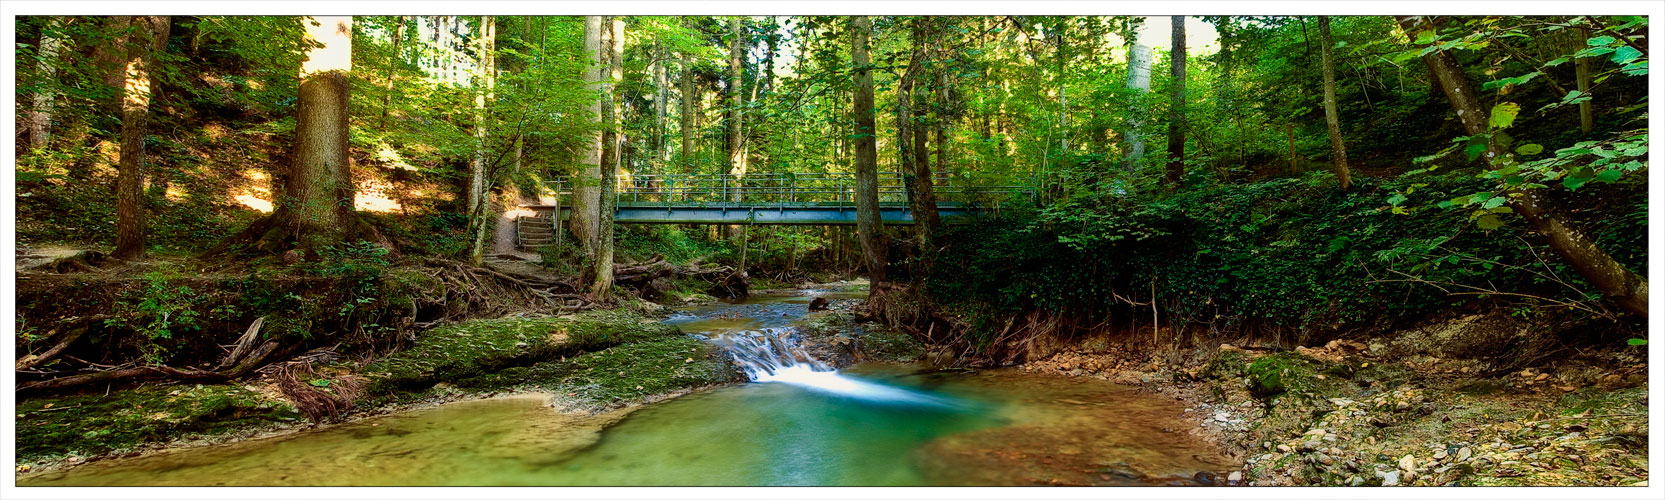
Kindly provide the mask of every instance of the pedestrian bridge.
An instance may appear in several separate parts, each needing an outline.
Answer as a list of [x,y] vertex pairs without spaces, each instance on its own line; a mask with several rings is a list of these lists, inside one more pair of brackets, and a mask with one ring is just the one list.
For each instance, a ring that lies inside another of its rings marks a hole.
[[[765,174],[740,177],[729,175],[637,175],[620,178],[615,194],[614,223],[622,224],[817,225],[856,225],[854,174],[843,173],[814,174]],[[972,216],[1035,203],[1035,190],[1027,185],[971,182],[941,172],[932,177],[939,215],[945,224],[965,222]],[[544,196],[535,204],[521,205],[537,215],[517,219],[523,245],[534,245],[557,236],[562,229],[555,221],[568,219],[572,213],[570,177],[547,181]],[[878,195],[882,222],[888,225],[910,225],[915,222],[906,186],[909,176],[896,172],[878,173]]]

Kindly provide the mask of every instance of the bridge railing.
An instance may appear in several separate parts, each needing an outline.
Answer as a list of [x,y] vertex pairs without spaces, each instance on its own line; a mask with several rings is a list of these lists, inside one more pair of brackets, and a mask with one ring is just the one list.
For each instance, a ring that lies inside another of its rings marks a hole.
[[[753,174],[740,177],[729,175],[634,175],[619,178],[615,194],[618,205],[688,205],[711,206],[762,205],[781,206],[804,205],[853,205],[856,185],[854,174],[845,173],[787,174]],[[933,192],[939,202],[967,204],[997,204],[1033,202],[1035,194],[1033,187],[1020,185],[963,185],[946,173],[936,173],[933,177]],[[906,185],[909,176],[899,172],[880,172],[878,176],[878,197],[881,205],[896,206],[908,204],[909,196]],[[570,205],[571,178],[562,177],[548,181],[549,186],[562,197],[561,205]]]

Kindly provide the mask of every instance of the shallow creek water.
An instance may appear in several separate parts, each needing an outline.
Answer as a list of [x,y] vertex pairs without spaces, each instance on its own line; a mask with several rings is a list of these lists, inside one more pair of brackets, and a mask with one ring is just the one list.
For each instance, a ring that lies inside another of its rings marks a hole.
[[[1181,408],[1168,400],[1104,381],[1030,374],[1019,371],[931,372],[910,365],[860,364],[836,372],[812,360],[763,353],[764,361],[747,356],[741,365],[756,373],[755,382],[706,391],[634,409],[599,415],[566,415],[548,406],[546,395],[527,395],[462,402],[366,419],[295,434],[223,445],[177,449],[135,458],[108,460],[20,479],[19,485],[275,485],[370,485],[397,486],[489,485],[598,486],[681,485],[829,485],[901,486],[920,485],[1121,485],[1188,484],[1197,471],[1222,472],[1236,464],[1182,431]],[[666,321],[746,356],[746,349],[799,353],[774,336],[802,314],[811,296],[763,296],[740,302],[685,309]],[[842,298],[860,295],[811,291],[807,294]]]

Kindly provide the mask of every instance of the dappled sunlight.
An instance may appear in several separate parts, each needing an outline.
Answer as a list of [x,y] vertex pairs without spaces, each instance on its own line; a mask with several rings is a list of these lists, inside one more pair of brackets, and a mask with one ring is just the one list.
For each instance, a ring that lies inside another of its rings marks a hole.
[[378,180],[370,180],[359,183],[354,202],[355,208],[360,211],[379,213],[399,212],[404,210],[401,202],[390,197],[396,187]]
[[233,200],[244,206],[263,213],[270,213],[274,210],[271,202],[250,194],[241,194],[233,197]]

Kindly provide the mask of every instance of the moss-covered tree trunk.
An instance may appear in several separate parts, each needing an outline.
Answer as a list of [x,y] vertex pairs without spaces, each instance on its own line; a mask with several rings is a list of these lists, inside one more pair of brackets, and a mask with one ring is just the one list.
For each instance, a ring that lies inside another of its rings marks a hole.
[[855,72],[854,83],[855,159],[857,228],[871,282],[870,293],[886,280],[887,248],[882,235],[883,226],[878,204],[876,132],[873,113],[874,92],[869,43],[872,30],[871,20],[865,16],[856,16],[851,20],[852,36],[852,64]]
[[605,106],[603,145],[603,164],[601,170],[597,250],[593,268],[594,280],[591,285],[591,297],[597,301],[609,300],[613,286],[614,228],[614,209],[617,173],[621,167],[622,133],[622,103],[617,86],[623,79],[623,53],[625,44],[624,21],[620,18],[614,17],[607,20],[606,64],[609,74],[603,95]]
[[[598,233],[600,200],[600,186],[603,134],[599,128],[583,141],[583,148],[577,156],[582,163],[578,173],[572,177],[572,198],[571,232],[580,244],[587,264],[591,263],[595,257]],[[584,56],[592,59],[584,78],[591,91],[598,95],[603,92],[606,55],[602,52],[603,25],[601,16],[584,16]],[[604,101],[598,100],[588,105],[588,113],[594,122],[600,124],[602,120]]]
[[151,102],[156,96],[154,72],[157,54],[165,49],[170,23],[169,16],[141,16],[133,19],[135,43],[130,44],[127,58],[125,83],[121,101],[121,138],[117,186],[117,220],[114,257],[123,259],[140,258],[144,254],[145,236],[145,207],[143,190],[145,163],[145,139]]
[[1324,104],[1329,137],[1332,148],[1332,161],[1334,171],[1338,178],[1341,190],[1345,192],[1351,190],[1352,182],[1348,165],[1344,139],[1339,124],[1339,114],[1335,86],[1335,69],[1332,54],[1332,41],[1329,16],[1318,16],[1322,61]]
[[[1608,299],[1625,310],[1644,318],[1648,316],[1647,281],[1629,270],[1600,248],[1580,230],[1575,228],[1535,190],[1505,192],[1508,206],[1525,219],[1531,228],[1545,238],[1553,250]],[[1438,85],[1442,89],[1469,136],[1489,134],[1489,113],[1483,108],[1473,87],[1451,54],[1443,50],[1433,50],[1422,57]],[[1399,16],[1398,21],[1413,45],[1420,31],[1437,28],[1437,22],[1424,16]],[[1487,161],[1495,165],[1508,153],[1494,143],[1485,154]]]
[[477,42],[477,74],[473,80],[474,92],[475,150],[470,165],[470,178],[468,201],[472,234],[469,256],[470,263],[477,266],[482,264],[485,241],[491,214],[489,194],[493,181],[487,159],[489,122],[488,107],[494,98],[495,76],[495,47],[496,25],[494,16],[481,16],[481,28]]

